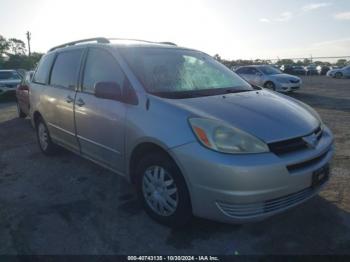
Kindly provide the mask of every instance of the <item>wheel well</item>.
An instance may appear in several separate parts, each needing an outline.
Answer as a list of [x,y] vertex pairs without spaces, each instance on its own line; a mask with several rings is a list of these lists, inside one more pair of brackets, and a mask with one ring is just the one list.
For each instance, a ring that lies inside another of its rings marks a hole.
[[130,179],[132,183],[135,183],[135,173],[137,164],[141,159],[141,158],[147,154],[155,153],[155,152],[164,154],[173,160],[173,159],[166,150],[165,150],[161,147],[153,143],[150,143],[146,142],[148,143],[143,143],[138,145],[133,151],[130,158],[129,165],[129,169]]
[[35,126],[36,128],[39,119],[42,118],[41,114],[37,111],[35,113],[34,111],[33,117]]
[[273,81],[269,80],[265,82],[264,85],[264,86],[268,83],[273,83],[271,84],[275,85]]

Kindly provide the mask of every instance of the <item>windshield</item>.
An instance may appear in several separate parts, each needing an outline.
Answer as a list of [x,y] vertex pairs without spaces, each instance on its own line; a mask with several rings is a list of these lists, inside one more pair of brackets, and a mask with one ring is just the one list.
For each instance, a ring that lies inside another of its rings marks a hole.
[[283,73],[278,69],[270,66],[262,66],[258,68],[260,69],[259,70],[266,75],[270,75],[281,74]]
[[181,97],[180,94],[191,97],[196,96],[221,94],[227,92],[234,92],[249,91],[254,89],[249,84],[223,65],[218,62],[211,57],[200,52],[179,49],[159,48],[132,48],[128,47],[119,49],[133,71],[144,86],[147,92],[157,95],[173,98]]
[[9,71],[2,71],[4,72],[0,72],[0,80],[19,80],[21,79],[19,75],[15,72]]

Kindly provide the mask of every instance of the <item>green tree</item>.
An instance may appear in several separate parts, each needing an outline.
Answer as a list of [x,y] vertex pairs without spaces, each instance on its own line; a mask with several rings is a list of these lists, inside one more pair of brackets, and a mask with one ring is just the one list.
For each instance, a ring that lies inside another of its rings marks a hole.
[[339,59],[338,61],[337,59],[336,65],[339,66],[345,66],[347,64],[347,60],[345,59]]
[[282,59],[278,61],[277,64],[280,65],[290,65],[294,64],[294,61],[291,59]]
[[24,55],[26,52],[26,46],[24,42],[22,40],[14,38],[10,38],[8,41],[9,45],[9,50],[11,54],[18,55]]
[[216,61],[221,61],[221,56],[219,54],[215,54],[214,57],[214,59],[218,60]]

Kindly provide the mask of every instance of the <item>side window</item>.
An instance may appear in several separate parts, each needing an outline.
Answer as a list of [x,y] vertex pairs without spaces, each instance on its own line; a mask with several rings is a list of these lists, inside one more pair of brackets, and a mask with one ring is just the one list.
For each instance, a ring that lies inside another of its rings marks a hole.
[[239,68],[236,72],[239,74],[246,74],[246,70],[247,72],[246,68]]
[[258,72],[255,68],[250,67],[246,69],[248,70],[247,71],[246,74],[253,75],[257,73]]
[[53,52],[42,57],[39,64],[37,69],[33,78],[33,81],[34,83],[45,84],[47,83],[48,78],[52,63],[54,59],[55,55]]
[[66,51],[58,54],[53,67],[51,75],[50,84],[54,86],[62,87],[71,89],[75,89],[77,83],[77,79],[79,71],[80,63],[82,54],[82,50],[80,49],[78,50]]
[[87,92],[94,93],[94,87],[97,82],[105,81],[110,82],[115,82],[119,84],[122,89],[124,81],[125,80],[125,76],[117,62],[108,52],[100,49],[95,48],[91,48],[88,53],[88,54],[84,71],[83,84],[83,91]]

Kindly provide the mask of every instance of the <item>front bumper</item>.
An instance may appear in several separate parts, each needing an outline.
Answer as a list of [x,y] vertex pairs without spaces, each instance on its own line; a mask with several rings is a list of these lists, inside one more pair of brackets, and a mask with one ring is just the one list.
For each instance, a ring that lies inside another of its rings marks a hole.
[[300,89],[300,88],[302,84],[301,80],[300,82],[296,83],[279,83],[276,87],[276,91],[284,92],[288,92],[295,91],[299,89]]
[[[308,149],[279,156],[271,153],[244,155],[236,155],[224,154],[209,150],[195,142],[174,148],[170,151],[179,165],[187,181],[191,197],[193,214],[197,216],[224,222],[238,223],[259,220],[283,211],[304,201],[317,194],[321,187],[315,189],[311,189],[312,173],[329,163],[334,153],[333,142],[333,136],[327,127],[325,129],[323,135],[315,149]],[[286,166],[292,166],[303,162],[310,163],[293,170],[288,170]],[[315,159],[318,161],[309,161]]]

